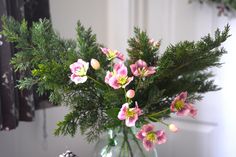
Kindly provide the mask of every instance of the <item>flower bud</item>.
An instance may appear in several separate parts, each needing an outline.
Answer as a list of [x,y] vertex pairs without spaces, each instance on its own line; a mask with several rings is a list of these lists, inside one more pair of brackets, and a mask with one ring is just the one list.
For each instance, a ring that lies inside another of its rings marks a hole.
[[92,58],[90,62],[91,65],[94,70],[98,70],[100,67],[100,62],[99,64],[98,60]]
[[135,96],[135,91],[131,89],[126,92],[126,97],[131,99],[132,98]]
[[173,124],[171,124],[168,126],[170,131],[175,132],[179,131],[178,130],[178,128]]

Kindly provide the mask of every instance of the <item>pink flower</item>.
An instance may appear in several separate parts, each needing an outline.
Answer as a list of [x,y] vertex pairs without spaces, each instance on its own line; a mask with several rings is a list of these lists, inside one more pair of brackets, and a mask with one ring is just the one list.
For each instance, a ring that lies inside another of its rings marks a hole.
[[141,110],[138,106],[137,102],[135,102],[136,106],[133,108],[129,108],[129,104],[127,103],[123,104],[121,110],[120,108],[120,112],[118,114],[118,119],[123,120],[125,120],[126,126],[130,127],[135,126],[135,122],[137,121],[139,116],[140,116],[142,111]]
[[156,72],[156,68],[152,66],[150,66],[148,67],[145,61],[144,61],[140,59],[139,60],[134,63],[136,64],[132,64],[130,65],[131,71],[132,72],[134,76],[143,77],[149,76],[155,73]]
[[120,87],[125,88],[133,79],[133,77],[128,77],[127,74],[128,74],[127,67],[122,63],[117,63],[114,65],[113,72],[108,71],[105,77],[105,83],[109,84],[112,88],[117,89],[122,88]]
[[131,89],[126,92],[126,97],[132,99],[135,95],[135,91]]
[[116,58],[120,59],[122,61],[126,60],[125,59],[124,55],[120,52],[116,50],[111,50],[107,48],[101,48],[102,52],[107,56],[108,60],[112,60]]
[[160,41],[155,41],[154,39],[150,39],[149,42],[151,45],[152,43],[152,46],[159,48],[160,46]]
[[72,74],[70,77],[72,81],[76,84],[80,83],[84,83],[87,79],[87,78],[86,74],[89,66],[89,63],[82,60],[83,59],[78,59],[78,61],[70,65],[70,69]]
[[170,108],[172,112],[177,112],[175,113],[179,116],[185,116],[189,115],[193,117],[197,114],[197,111],[193,105],[186,102],[187,96],[187,92],[183,92],[181,93],[175,97],[175,98],[172,102]]
[[148,151],[152,149],[153,149],[155,144],[162,144],[166,142],[166,136],[164,131],[163,130],[159,130],[155,131],[154,128],[155,128],[153,124],[146,124],[148,125],[143,125],[143,126],[140,131],[136,134],[136,136],[138,139],[143,141],[143,145],[146,150]]

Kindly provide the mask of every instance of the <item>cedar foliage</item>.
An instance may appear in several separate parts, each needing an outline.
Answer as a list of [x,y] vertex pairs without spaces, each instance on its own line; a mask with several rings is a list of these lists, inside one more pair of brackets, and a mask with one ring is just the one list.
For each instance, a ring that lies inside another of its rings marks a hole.
[[[54,30],[50,21],[45,19],[33,23],[32,27],[28,27],[26,20],[18,22],[11,18],[2,16],[3,28],[1,33],[8,41],[14,43],[18,51],[14,56],[11,61],[15,71],[30,71],[26,77],[18,81],[17,87],[21,89],[36,87],[38,94],[49,93],[49,99],[53,104],[65,105],[69,107],[70,111],[62,121],[58,122],[58,127],[55,131],[55,135],[75,135],[79,126],[81,133],[87,136],[88,141],[93,141],[97,139],[101,133],[109,129],[122,127],[121,121],[117,119],[117,115],[122,104],[126,102],[122,90],[114,90],[105,85],[101,86],[88,79],[85,83],[76,85],[70,81],[70,71],[69,66],[80,58],[88,62],[93,58],[98,59],[102,67],[98,72],[89,67],[88,74],[100,82],[104,82],[104,78],[107,70],[111,68],[112,64],[108,61],[100,49],[101,45],[97,43],[96,36],[92,32],[91,28],[86,29],[78,21],[76,30],[77,34],[77,40],[63,40]],[[184,41],[168,47],[163,54],[159,53],[160,42],[154,45],[150,40],[146,32],[142,31],[138,28],[134,28],[134,36],[128,40],[129,47],[127,50],[129,57],[126,63],[127,67],[139,59],[144,60],[150,66],[157,66],[157,72],[154,76],[143,79],[135,78],[129,85],[127,89],[136,89],[138,83],[140,83],[133,100],[138,102],[140,107],[144,110],[144,115],[139,118],[138,125],[145,123],[150,120],[155,122],[155,120],[145,116],[162,110],[161,114],[155,114],[155,119],[159,119],[170,116],[169,106],[171,102],[176,95],[183,91],[188,91],[191,99],[190,101],[199,100],[205,92],[220,90],[214,83],[213,74],[209,69],[213,67],[218,67],[222,64],[220,61],[221,56],[227,52],[222,48],[220,48],[221,44],[229,37],[229,25],[227,25],[223,31],[216,30],[214,37],[208,35],[197,41]]]

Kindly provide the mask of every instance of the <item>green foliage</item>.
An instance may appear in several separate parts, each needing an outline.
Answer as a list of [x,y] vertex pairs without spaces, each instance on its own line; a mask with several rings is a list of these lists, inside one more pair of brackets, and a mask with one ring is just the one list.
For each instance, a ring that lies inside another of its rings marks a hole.
[[[112,68],[113,63],[107,60],[105,56],[100,50],[101,45],[96,42],[96,37],[92,32],[91,28],[86,29],[78,21],[77,28],[77,41],[62,39],[53,29],[50,21],[45,19],[34,23],[30,29],[26,21],[18,22],[11,18],[2,17],[3,25],[3,29],[0,33],[4,35],[8,41],[15,44],[17,51],[11,61],[15,71],[19,71],[25,73],[25,77],[19,80],[17,87],[21,89],[30,88],[34,86],[39,94],[49,94],[49,100],[55,104],[64,105],[69,107],[70,111],[63,120],[58,123],[58,127],[55,131],[55,135],[65,135],[69,134],[74,136],[79,128],[81,133],[87,136],[88,141],[93,141],[97,139],[101,133],[110,129],[123,127],[122,121],[118,120],[117,115],[122,105],[127,101],[124,95],[124,89],[115,90],[104,83],[104,78],[107,70]],[[127,49],[129,57],[126,63],[128,67],[139,59],[146,61],[148,65],[157,67],[157,72],[151,77],[142,78],[134,77],[134,80],[125,89],[136,89],[136,96],[130,101],[130,106],[135,106],[135,101],[137,101],[144,114],[140,116],[136,126],[141,126],[145,123],[152,121],[156,122],[163,118],[168,118],[170,115],[169,107],[175,96],[182,91],[186,91],[190,94],[189,101],[193,101],[201,99],[203,93],[221,89],[214,84],[213,75],[209,68],[221,66],[220,57],[227,52],[219,46],[229,37],[229,26],[227,25],[223,31],[216,30],[214,38],[209,35],[196,42],[183,41],[168,47],[163,54],[159,53],[160,42],[153,42],[146,33],[135,27],[135,35],[128,40],[129,48]],[[89,78],[85,83],[77,85],[70,81],[70,71],[69,66],[78,60],[78,57],[89,63],[92,57],[100,62],[102,68],[96,72],[90,67],[87,73],[90,77],[94,78],[98,83]]]
[[158,52],[160,44],[152,44],[146,32],[142,31],[138,28],[134,28],[135,37],[129,39],[128,41],[129,47],[127,50],[129,57],[130,64],[133,63],[139,59],[141,59],[145,61],[149,65],[157,65],[158,57]]

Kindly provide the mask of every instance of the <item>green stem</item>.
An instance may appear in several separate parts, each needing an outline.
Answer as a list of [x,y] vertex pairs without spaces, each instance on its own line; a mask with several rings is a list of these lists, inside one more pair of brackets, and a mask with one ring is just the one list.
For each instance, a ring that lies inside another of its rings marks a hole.
[[124,149],[125,144],[125,140],[123,140],[119,154],[119,157],[123,157],[121,156]]
[[127,154],[129,151],[130,157],[134,157],[132,150],[132,149],[128,140],[128,138],[127,133],[128,135],[126,128],[126,126],[124,126],[123,130],[124,138],[125,142],[126,140],[127,148],[127,152],[128,150]]
[[99,82],[93,78],[87,75],[87,77],[96,83],[101,86],[108,87],[103,84]]
[[161,120],[158,119],[154,117],[148,117],[151,119],[157,122],[159,122],[163,124],[164,125],[168,126],[170,125],[166,123]]
[[139,77],[138,83],[136,89],[135,87],[135,91],[136,93],[139,88],[141,81],[141,77]]
[[126,92],[127,92],[125,88],[123,88],[123,89],[125,96],[126,102],[128,102],[128,98],[126,96]]
[[171,109],[167,108],[163,110],[158,112],[146,115],[148,117],[152,116],[150,117],[155,116],[156,116],[164,112],[166,112],[170,110]]
[[133,135],[133,140],[134,140],[139,149],[142,154],[143,157],[145,157],[145,155],[142,148],[141,147],[135,135],[131,129],[130,130],[132,137]]

